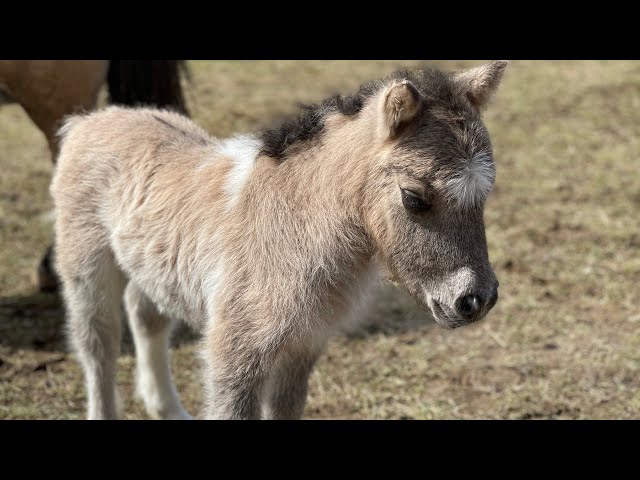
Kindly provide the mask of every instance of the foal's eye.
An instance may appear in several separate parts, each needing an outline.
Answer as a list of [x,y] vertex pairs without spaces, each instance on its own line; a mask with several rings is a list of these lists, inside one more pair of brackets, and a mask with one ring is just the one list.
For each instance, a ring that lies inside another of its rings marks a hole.
[[406,209],[411,212],[416,214],[425,212],[430,208],[430,204],[424,200],[422,196],[415,192],[410,190],[401,189],[402,199],[403,204]]

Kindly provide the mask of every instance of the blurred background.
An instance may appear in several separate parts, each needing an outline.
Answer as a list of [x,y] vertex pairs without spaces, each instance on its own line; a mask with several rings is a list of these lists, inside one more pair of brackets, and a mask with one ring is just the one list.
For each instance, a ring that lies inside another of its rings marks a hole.
[[[485,217],[490,258],[500,282],[500,299],[486,320],[454,331],[442,330],[399,289],[386,285],[366,313],[363,327],[337,336],[313,373],[304,417],[344,419],[511,419],[638,418],[640,414],[640,61],[511,61],[495,99],[484,116],[493,144],[497,174],[496,185],[486,204]],[[85,392],[80,367],[65,346],[63,307],[57,293],[40,293],[32,276],[52,237],[51,200],[48,191],[53,166],[47,140],[18,103],[3,104],[0,97],[0,419],[72,419],[85,417]],[[213,135],[221,137],[267,128],[296,113],[301,103],[316,103],[331,95],[352,93],[362,84],[398,69],[427,63],[449,70],[481,65],[481,61],[189,61],[190,79],[182,78],[184,98],[191,117]],[[197,335],[183,328],[176,331],[172,361],[174,377],[186,409],[197,415],[201,402]],[[124,418],[147,418],[142,405],[133,397],[134,361],[131,339],[126,332],[117,380],[125,403]],[[104,105],[108,95],[103,85],[98,93],[98,106]]]

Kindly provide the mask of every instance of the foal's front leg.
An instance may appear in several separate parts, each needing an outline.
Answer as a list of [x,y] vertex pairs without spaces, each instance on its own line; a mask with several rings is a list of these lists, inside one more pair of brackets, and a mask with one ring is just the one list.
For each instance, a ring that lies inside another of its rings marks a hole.
[[263,409],[263,414],[265,419],[281,420],[286,419],[298,419],[302,416],[306,402],[309,377],[320,353],[316,351],[302,351],[282,353],[269,377],[266,387]]
[[205,363],[205,401],[204,418],[209,419],[260,419],[260,398],[264,383],[266,371],[270,363],[270,356],[246,335],[223,327],[219,326],[212,330],[206,338],[204,351]]

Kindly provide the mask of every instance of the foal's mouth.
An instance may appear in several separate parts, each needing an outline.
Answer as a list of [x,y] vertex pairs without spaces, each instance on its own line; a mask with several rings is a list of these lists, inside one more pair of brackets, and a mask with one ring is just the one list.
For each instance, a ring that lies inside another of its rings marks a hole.
[[450,329],[454,329],[462,326],[469,325],[470,321],[461,319],[456,316],[448,314],[441,304],[431,297],[427,297],[428,299],[428,304],[432,314],[437,324],[445,328]]

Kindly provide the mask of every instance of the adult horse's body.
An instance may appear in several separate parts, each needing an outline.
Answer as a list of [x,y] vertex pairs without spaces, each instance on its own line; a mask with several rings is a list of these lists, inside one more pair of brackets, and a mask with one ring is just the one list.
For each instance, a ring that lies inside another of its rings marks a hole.
[[115,379],[121,335],[121,303],[123,295],[136,347],[139,390],[150,414],[164,418],[186,418],[171,379],[167,353],[170,318],[182,319],[204,332],[206,416],[213,418],[298,418],[303,412],[309,375],[331,332],[349,317],[377,271],[396,280],[444,327],[458,327],[483,318],[497,301],[497,280],[489,262],[483,219],[484,202],[496,178],[491,144],[480,114],[500,82],[506,62],[495,62],[470,70],[447,74],[434,70],[402,71],[363,86],[355,96],[333,98],[306,109],[298,118],[262,135],[216,140],[184,116],[160,110],[111,108],[88,115],[72,117],[62,129],[63,143],[51,188],[56,210],[57,268],[63,283],[71,341],[85,370],[89,418],[117,417]]
[[[20,104],[45,136],[51,152],[51,160],[55,163],[58,151],[58,138],[56,134],[65,116],[81,111],[91,111],[95,106],[100,88],[106,81],[108,85],[110,102],[125,105],[151,105],[170,108],[182,113],[187,113],[180,83],[181,61],[172,61],[62,60],[0,60],[0,104],[15,102]],[[40,264],[37,283],[42,290],[54,290],[57,283],[50,264],[51,254],[50,248]]]

